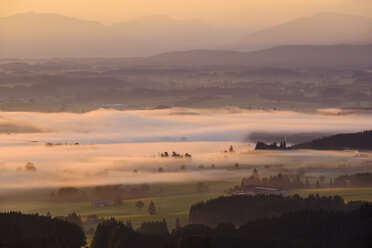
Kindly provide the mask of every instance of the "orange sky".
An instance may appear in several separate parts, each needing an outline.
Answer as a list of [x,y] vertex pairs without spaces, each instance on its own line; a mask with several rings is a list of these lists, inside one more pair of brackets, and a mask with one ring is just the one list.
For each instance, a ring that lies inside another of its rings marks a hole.
[[372,16],[372,0],[366,0],[264,0],[164,0],[54,0],[0,0],[0,16],[6,16],[28,11],[39,12],[57,13],[80,18],[100,21],[104,23],[110,23],[127,20],[147,15],[161,14],[180,19],[201,19],[212,24],[219,25],[247,25],[251,22],[257,26],[262,25],[270,25],[323,11],[328,11],[350,13],[368,16]]

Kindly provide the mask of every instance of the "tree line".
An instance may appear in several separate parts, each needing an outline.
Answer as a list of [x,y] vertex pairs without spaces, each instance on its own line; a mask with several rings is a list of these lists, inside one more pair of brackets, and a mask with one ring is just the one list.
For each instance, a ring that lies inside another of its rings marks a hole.
[[302,143],[289,146],[283,140],[279,145],[275,142],[271,144],[267,144],[263,142],[257,142],[255,149],[258,150],[278,150],[301,149],[328,150],[333,150],[356,149],[364,149],[368,150],[372,149],[372,130],[362,131],[364,132],[350,133],[346,133],[329,136],[312,140],[312,141]]
[[328,196],[310,195],[305,198],[295,195],[291,196],[258,194],[260,195],[241,195],[223,196],[203,202],[200,202],[192,205],[189,211],[189,223],[196,224],[201,224],[215,226],[221,223],[231,223],[235,225],[240,225],[259,218],[264,218],[274,216],[278,216],[285,213],[309,209],[316,210],[320,209],[327,210],[334,210],[341,211],[353,209],[361,205],[363,203],[358,201],[346,203],[344,201],[340,196]]
[[254,169],[251,176],[243,178],[240,185],[237,185],[229,190],[228,189],[228,193],[233,194],[250,191],[253,188],[257,186],[266,187],[272,187],[280,189],[287,189],[285,190],[294,189],[307,188],[310,186],[306,185],[306,179],[304,184],[301,180],[301,177],[304,177],[304,169],[299,169],[297,173],[289,175],[281,173],[279,173],[276,175],[271,175],[270,177],[266,177],[260,178],[257,169]]
[[372,232],[370,228],[372,224],[372,206],[365,204],[354,210],[350,211],[318,210],[303,210],[284,214],[280,216],[255,220],[237,227],[230,223],[220,223],[215,228],[200,224],[190,224],[186,226],[177,228],[169,233],[166,221],[156,222],[145,222],[137,231],[121,222],[112,219],[98,225],[97,230],[92,240],[91,248],[171,248],[244,248],[248,247],[257,248],[296,248],[300,247],[313,248],[325,247],[330,248],[366,248],[372,246]]
[[[290,197],[286,197],[274,195],[259,195],[255,196],[240,196],[220,197],[209,201],[196,204],[190,209],[190,214],[200,211],[204,215],[210,211],[217,220],[211,223],[192,223],[181,228],[178,220],[175,230],[169,231],[166,220],[145,222],[135,231],[130,221],[125,224],[114,219],[102,220],[98,225],[91,244],[91,248],[147,248],[226,248],[230,247],[291,248],[299,247],[314,248],[322,247],[333,248],[362,248],[371,247],[372,243],[372,206],[364,202],[353,202],[346,204],[340,196],[328,197],[310,196],[306,198],[302,198],[297,195]],[[83,231],[78,225],[46,216],[32,215],[11,212],[9,213],[0,213],[0,247],[15,248],[79,248],[87,243]],[[223,218],[217,218],[219,213]],[[238,216],[241,220],[237,221]]]
[[365,173],[358,173],[351,175],[341,175],[335,178],[330,186],[335,187],[371,187],[372,185],[372,174],[367,172]]

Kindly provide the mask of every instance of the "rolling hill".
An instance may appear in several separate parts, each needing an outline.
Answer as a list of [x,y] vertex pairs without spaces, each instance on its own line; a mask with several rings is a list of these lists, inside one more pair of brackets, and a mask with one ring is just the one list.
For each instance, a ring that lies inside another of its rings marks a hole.
[[148,64],[177,65],[214,65],[227,66],[231,65],[250,66],[288,66],[292,67],[303,66],[336,66],[349,65],[368,66],[372,65],[372,45],[340,45],[324,46],[302,45],[296,46],[281,46],[254,52],[221,51],[213,50],[198,50],[174,52],[166,53],[140,59],[133,59],[133,62]]
[[238,40],[223,47],[225,49],[244,51],[250,51],[263,49],[277,46],[290,45],[303,45],[307,44],[318,45],[349,44],[363,44],[372,43],[372,19],[359,16],[334,13],[324,12],[313,16],[302,18],[250,34],[241,39]]

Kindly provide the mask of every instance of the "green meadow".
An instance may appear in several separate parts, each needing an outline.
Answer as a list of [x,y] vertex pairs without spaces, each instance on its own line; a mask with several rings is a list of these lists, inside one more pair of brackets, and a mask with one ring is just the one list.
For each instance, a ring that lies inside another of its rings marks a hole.
[[[90,201],[58,202],[49,201],[49,194],[57,189],[52,189],[48,190],[44,189],[35,192],[22,194],[18,192],[14,197],[4,196],[1,197],[0,211],[20,211],[24,213],[38,213],[43,215],[50,211],[52,216],[65,216],[70,213],[74,212],[81,216],[83,220],[89,215],[95,214],[99,217],[108,218],[112,217],[124,221],[131,220],[134,227],[138,227],[143,221],[153,221],[166,219],[170,229],[174,228],[176,217],[180,220],[181,225],[188,224],[188,212],[191,205],[195,203],[217,197],[226,194],[225,191],[240,182],[237,180],[228,181],[208,182],[210,191],[205,193],[196,193],[195,187],[196,183],[164,184],[157,184],[151,185],[151,192],[157,193],[161,190],[162,194],[155,197],[150,197],[128,200],[124,200],[122,206],[98,207],[93,207]],[[154,215],[149,215],[147,208],[150,201],[154,202],[158,212]],[[145,205],[143,209],[137,209],[134,204],[138,201],[143,201]],[[91,190],[87,188],[82,190],[88,192]]]

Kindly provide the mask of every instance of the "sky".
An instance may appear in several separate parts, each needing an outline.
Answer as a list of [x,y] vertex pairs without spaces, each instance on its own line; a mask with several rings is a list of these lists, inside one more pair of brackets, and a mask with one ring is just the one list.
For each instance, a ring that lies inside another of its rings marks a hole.
[[153,15],[166,15],[178,19],[200,19],[210,24],[214,24],[217,26],[257,26],[274,25],[300,17],[314,14],[320,12],[326,11],[346,13],[368,16],[372,16],[372,0],[255,0],[144,0],[33,0],[0,0],[0,16],[7,16],[30,11],[41,13],[57,13],[69,16],[90,20],[95,20],[107,24],[134,19],[144,16]]

